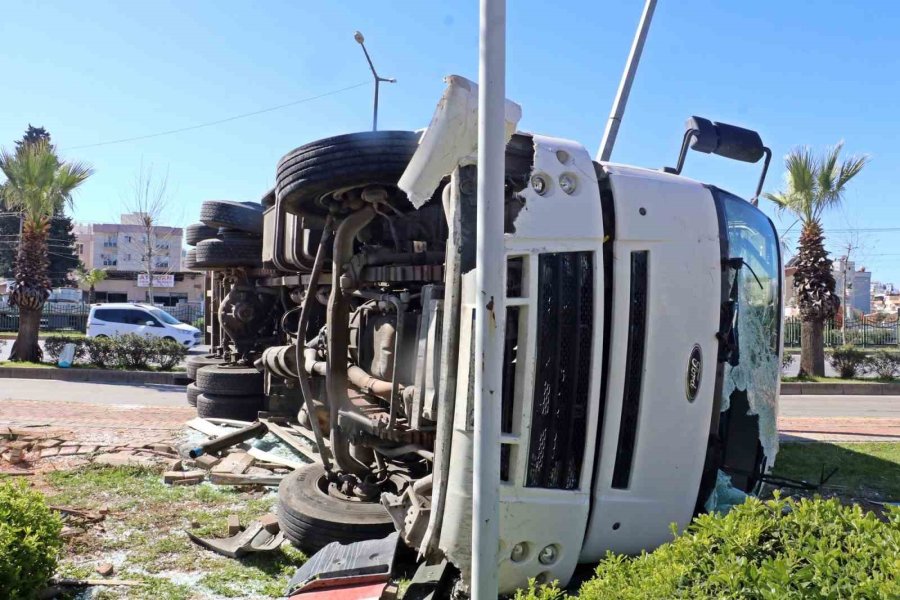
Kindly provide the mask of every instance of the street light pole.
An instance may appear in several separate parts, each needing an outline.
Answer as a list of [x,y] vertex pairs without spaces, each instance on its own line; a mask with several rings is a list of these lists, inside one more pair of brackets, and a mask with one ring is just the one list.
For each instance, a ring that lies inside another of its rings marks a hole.
[[610,157],[625,110],[634,78],[637,70],[656,5],[657,0],[646,0],[644,8],[625,68],[596,158],[597,161],[608,161]]
[[476,267],[475,298],[475,377],[472,522],[471,589],[473,600],[496,600],[498,589],[500,464],[500,402],[505,314],[504,195],[505,149],[505,86],[506,0],[480,0],[480,49],[478,99]]
[[379,87],[381,82],[396,83],[396,78],[385,78],[378,75],[373,63],[365,46],[365,38],[361,32],[356,31],[353,38],[359,43],[362,48],[375,81],[373,121],[373,131],[377,131],[378,110],[379,96]]

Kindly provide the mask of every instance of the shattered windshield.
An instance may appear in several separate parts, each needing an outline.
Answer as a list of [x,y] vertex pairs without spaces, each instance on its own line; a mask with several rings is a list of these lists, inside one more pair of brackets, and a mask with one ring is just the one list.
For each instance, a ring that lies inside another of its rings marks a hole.
[[778,382],[780,374],[779,356],[780,288],[780,262],[778,242],[773,226],[765,215],[746,201],[721,191],[720,198],[725,214],[728,243],[728,264],[723,274],[731,284],[730,298],[734,301],[733,350],[725,368],[722,396],[722,412],[729,408],[732,393],[736,390],[746,391],[751,413],[759,416],[759,438],[769,466],[773,464],[778,448],[778,436],[776,427]]

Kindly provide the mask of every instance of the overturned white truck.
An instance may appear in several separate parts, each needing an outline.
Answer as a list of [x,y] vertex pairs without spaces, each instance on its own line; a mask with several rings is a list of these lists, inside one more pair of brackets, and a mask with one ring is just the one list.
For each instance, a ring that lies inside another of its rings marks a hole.
[[[688,148],[767,166],[771,155],[755,132],[695,117],[688,122],[677,167],[659,171],[595,162],[579,143],[534,134],[512,133],[507,147],[505,209],[506,288],[502,385],[500,546],[497,557],[501,593],[523,586],[528,579],[568,581],[578,563],[600,560],[607,550],[632,554],[668,541],[672,522],[684,527],[703,507],[722,473],[743,490],[752,490],[775,459],[781,319],[781,256],[774,225],[754,204],[718,188],[679,176]],[[249,242],[237,234],[199,242],[193,260],[214,273],[217,354],[194,366],[202,415],[250,417],[256,410],[293,410],[321,459],[285,478],[279,489],[279,521],[288,538],[309,552],[332,542],[380,537],[395,530],[428,561],[445,558],[467,573],[470,558],[473,433],[473,351],[476,185],[471,155],[474,123],[472,85],[453,77],[432,123],[425,132],[381,131],[344,135],[308,143],[287,154],[278,164],[275,189],[257,210],[263,231],[252,260],[234,259]]]

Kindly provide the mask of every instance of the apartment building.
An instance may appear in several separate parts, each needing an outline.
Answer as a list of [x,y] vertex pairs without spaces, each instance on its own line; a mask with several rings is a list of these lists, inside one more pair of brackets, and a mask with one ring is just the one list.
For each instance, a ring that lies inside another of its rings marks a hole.
[[[182,263],[183,230],[177,227],[155,226],[148,231],[140,222],[140,215],[135,213],[122,214],[119,223],[79,224],[75,226],[77,254],[87,269],[101,268],[107,270],[107,279],[94,287],[97,302],[151,302],[172,307],[180,302],[203,302],[203,273],[183,270]],[[154,276],[153,299],[149,298],[146,274],[149,265]]]

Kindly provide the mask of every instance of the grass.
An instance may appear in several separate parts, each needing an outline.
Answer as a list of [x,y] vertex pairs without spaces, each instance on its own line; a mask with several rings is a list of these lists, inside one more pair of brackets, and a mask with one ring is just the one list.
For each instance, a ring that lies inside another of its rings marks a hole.
[[[50,336],[60,336],[77,338],[81,338],[85,337],[85,333],[78,331],[48,331],[39,333],[39,338],[42,338]],[[14,340],[17,336],[17,332],[13,331],[14,332],[0,332],[0,340]]]
[[138,588],[99,588],[91,598],[112,599],[185,600],[198,597],[268,598],[281,596],[291,575],[306,559],[301,552],[286,545],[274,552],[233,559],[223,557],[194,545],[184,531],[189,530],[199,536],[225,536],[227,515],[236,514],[244,525],[272,510],[275,503],[274,494],[267,492],[243,492],[236,489],[205,484],[197,486],[169,486],[162,483],[159,473],[149,469],[90,466],[79,470],[51,472],[46,477],[48,488],[45,492],[51,505],[88,509],[109,508],[110,513],[101,526],[89,526],[86,533],[70,541],[60,568],[62,576],[89,576],[96,565],[117,558],[116,577],[141,580],[146,584]]
[[782,446],[775,463],[774,474],[781,476],[818,483],[824,465],[826,474],[834,468],[839,468],[823,488],[821,492],[832,492],[840,495],[879,501],[900,501],[900,442],[834,443],[806,443],[786,444]]

